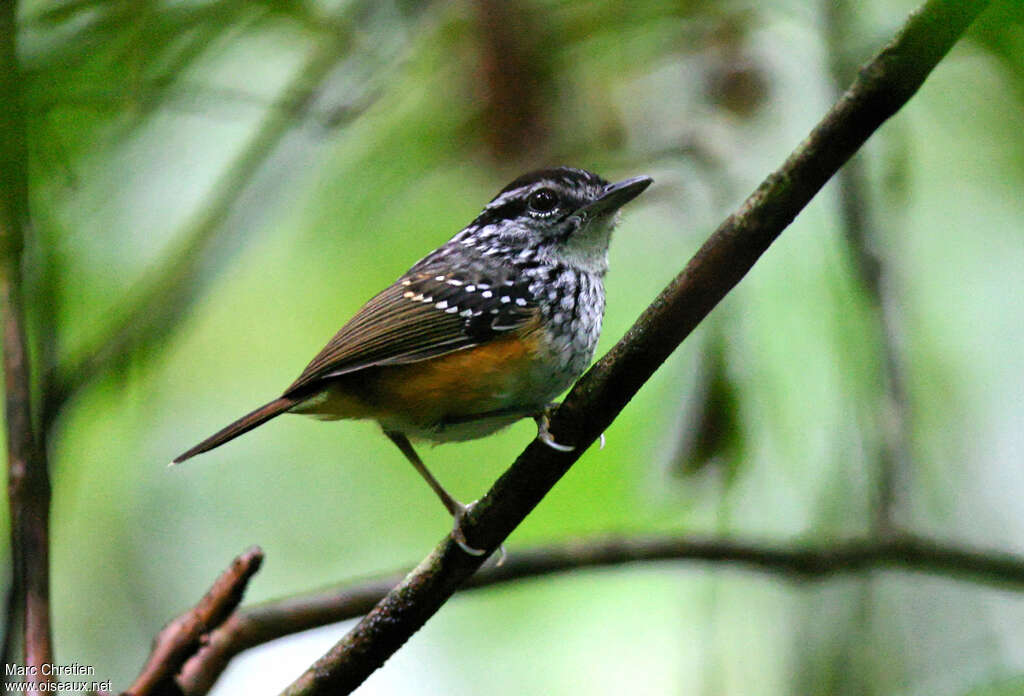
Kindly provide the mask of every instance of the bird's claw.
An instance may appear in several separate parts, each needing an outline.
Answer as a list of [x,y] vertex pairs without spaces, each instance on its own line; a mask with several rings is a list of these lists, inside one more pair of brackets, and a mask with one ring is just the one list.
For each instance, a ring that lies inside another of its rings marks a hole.
[[462,530],[462,521],[475,504],[475,502],[465,505],[461,505],[456,511],[453,516],[453,528],[451,536],[454,542],[467,554],[473,556],[481,556],[486,553],[486,549],[478,549],[469,545]]
[[550,403],[535,418],[538,429],[537,439],[557,451],[562,452],[570,452],[574,450],[575,446],[560,444],[555,440],[549,429],[550,423],[550,415],[558,405],[557,403]]
[[574,446],[561,444],[554,440],[552,435],[546,431],[538,435],[538,439],[553,449],[560,452],[570,452],[574,450]]
[[[452,535],[452,539],[463,551],[469,555],[477,557],[482,556],[487,553],[486,549],[479,549],[469,545],[462,530],[461,524],[466,515],[476,503],[475,501],[466,505],[460,505],[455,514]],[[504,543],[497,548],[499,556],[494,565],[498,567],[504,564],[507,555]]]

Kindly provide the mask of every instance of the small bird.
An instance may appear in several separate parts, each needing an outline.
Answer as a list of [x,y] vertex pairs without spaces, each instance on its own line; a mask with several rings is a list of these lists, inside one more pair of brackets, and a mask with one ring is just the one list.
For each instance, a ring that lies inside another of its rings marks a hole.
[[644,191],[653,181],[644,175],[612,184],[587,170],[561,167],[526,173],[501,190],[469,225],[370,300],[334,336],[282,395],[235,421],[174,459],[175,464],[221,445],[285,412],[305,414],[324,420],[374,419],[439,497],[455,521],[453,537],[467,553],[482,553],[466,544],[459,524],[468,508],[450,495],[424,465],[408,438],[437,442],[462,441],[487,436],[526,416],[536,419],[539,439],[559,451],[573,448],[555,441],[547,427],[553,399],[580,377],[593,358],[606,303],[603,283],[610,237],[621,207]]

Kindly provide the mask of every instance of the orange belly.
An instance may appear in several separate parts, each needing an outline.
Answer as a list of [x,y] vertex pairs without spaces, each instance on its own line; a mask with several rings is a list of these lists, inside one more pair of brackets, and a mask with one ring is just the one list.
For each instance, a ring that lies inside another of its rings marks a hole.
[[448,423],[470,419],[477,415],[523,406],[521,418],[544,403],[532,403],[530,378],[539,359],[536,332],[515,334],[472,348],[457,351],[434,358],[407,364],[370,368],[339,377],[320,395],[293,410],[327,420],[372,418],[379,421],[385,428],[413,434],[434,431]]

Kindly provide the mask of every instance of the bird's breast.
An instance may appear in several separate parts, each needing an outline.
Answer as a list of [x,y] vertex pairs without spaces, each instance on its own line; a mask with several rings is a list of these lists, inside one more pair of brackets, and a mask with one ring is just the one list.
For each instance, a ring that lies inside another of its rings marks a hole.
[[544,350],[547,354],[546,363],[558,373],[552,376],[568,380],[560,386],[559,392],[580,376],[592,360],[600,334],[605,304],[603,281],[600,276],[562,267],[557,274],[549,276],[548,282],[538,289],[540,296],[541,323],[545,328]]

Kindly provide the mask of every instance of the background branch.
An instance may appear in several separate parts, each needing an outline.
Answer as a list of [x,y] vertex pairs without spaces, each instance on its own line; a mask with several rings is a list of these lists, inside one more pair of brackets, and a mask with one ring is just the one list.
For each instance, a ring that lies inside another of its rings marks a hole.
[[4,651],[6,659],[13,659],[16,616],[22,620],[23,664],[37,669],[25,676],[29,683],[49,682],[50,678],[42,673],[42,665],[53,662],[49,594],[49,511],[51,490],[44,443],[34,428],[30,362],[25,325],[25,303],[21,265],[24,242],[29,224],[27,141],[20,67],[17,57],[16,3],[12,0],[0,0],[0,241],[3,257],[3,276],[0,286],[4,307],[3,349],[8,470],[8,497],[10,510],[13,578],[9,606],[14,610],[8,617]]
[[[123,369],[132,356],[152,349],[173,332],[201,294],[205,285],[201,282],[200,271],[209,261],[228,216],[256,173],[276,150],[286,135],[296,127],[296,116],[303,113],[349,45],[349,37],[340,30],[331,40],[321,40],[291,83],[278,103],[268,108],[266,118],[247,145],[214,186],[211,196],[192,219],[177,245],[160,267],[149,273],[142,285],[127,293],[128,301],[118,315],[88,347],[46,377],[42,422],[48,430],[69,398],[98,378]],[[360,110],[352,110],[345,118],[354,118]]]
[[[493,550],[524,518],[606,427],[667,357],[739,280],[825,183],[886,119],[906,103],[987,2],[980,0],[931,0],[913,14],[893,41],[860,72],[858,78],[793,154],[717,229],[677,278],[667,287],[618,344],[581,379],[552,418],[552,430],[560,442],[576,443],[575,451],[563,454],[533,441],[465,519],[465,532],[470,545]],[[447,537],[426,559],[367,614],[357,626],[285,691],[289,694],[350,693],[406,641],[480,565],[483,559],[466,556]]]
[[[898,525],[899,510],[905,507],[904,492],[908,489],[907,442],[907,399],[900,338],[902,334],[898,307],[890,292],[890,269],[875,248],[880,235],[873,218],[864,154],[856,154],[836,175],[840,219],[855,271],[875,313],[882,365],[880,405],[875,410],[877,431],[874,456],[877,466],[872,525],[879,534],[892,533]],[[826,37],[830,55],[830,70],[837,90],[851,78],[856,67],[842,38],[854,20],[850,5],[846,0],[829,0],[824,3]]]
[[[873,206],[867,168],[867,153],[859,152],[836,175],[835,187],[838,217],[855,277],[867,299],[871,322],[870,329],[878,365],[867,413],[862,416],[871,425],[864,430],[870,480],[868,528],[873,536],[890,536],[905,524],[910,477],[908,441],[908,403],[902,361],[902,319],[891,287],[892,267],[876,248],[882,238]],[[859,636],[866,633],[878,609],[877,587],[872,578],[866,578],[856,586],[856,606],[851,619],[857,628],[845,632],[839,638],[838,667],[834,670],[829,690],[836,691],[863,692],[868,686],[858,682],[860,672],[855,667],[857,656],[865,652]],[[825,41],[828,50],[829,72],[837,95],[853,76],[857,68],[849,42],[858,18],[849,0],[827,0],[822,3]]]
[[199,647],[203,637],[226,620],[239,605],[249,580],[258,571],[263,559],[263,551],[257,547],[253,547],[234,559],[231,565],[218,577],[209,590],[192,609],[175,619],[162,629],[156,638],[150,656],[137,679],[126,692],[124,696],[167,696],[181,693],[173,677],[185,662]]
[[[864,539],[826,545],[779,545],[681,536],[663,537],[642,536],[591,539],[541,548],[513,551],[502,566],[483,568],[459,589],[464,590],[482,588],[507,582],[584,569],[654,561],[700,561],[714,564],[735,565],[797,581],[823,580],[837,575],[881,569],[927,573],[1016,590],[1024,590],[1024,558],[998,552],[988,552],[947,545],[923,538],[905,537],[880,541]],[[260,604],[237,611],[214,631],[182,668],[177,684],[187,696],[206,695],[232,658],[246,649],[298,632],[365,615],[405,574],[397,573],[290,598]]]

